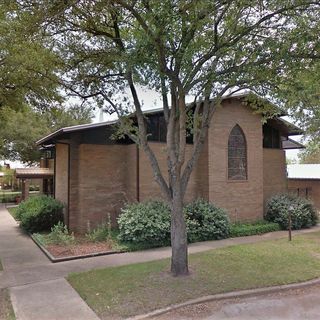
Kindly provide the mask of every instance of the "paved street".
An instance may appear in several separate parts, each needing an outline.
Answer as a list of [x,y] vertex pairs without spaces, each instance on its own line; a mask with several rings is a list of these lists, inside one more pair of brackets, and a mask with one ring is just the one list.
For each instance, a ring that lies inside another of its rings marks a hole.
[[240,320],[316,320],[320,319],[320,286],[314,286],[309,288],[284,291],[280,293],[263,295],[254,297],[238,299],[234,299],[204,303],[187,307],[153,318],[155,320],[172,320],[170,319],[180,320],[184,319],[189,320]]

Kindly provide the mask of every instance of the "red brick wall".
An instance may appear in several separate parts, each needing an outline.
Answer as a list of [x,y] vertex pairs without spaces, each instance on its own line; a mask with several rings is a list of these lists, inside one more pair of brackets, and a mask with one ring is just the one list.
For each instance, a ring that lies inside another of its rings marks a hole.
[[[262,127],[261,118],[258,114],[253,114],[249,108],[242,105],[236,100],[227,100],[223,102],[223,106],[216,111],[209,130],[208,142],[209,172],[209,200],[221,207],[226,209],[230,217],[233,221],[240,220],[255,220],[263,218],[263,159],[262,136]],[[247,156],[248,180],[244,181],[228,181],[228,141],[229,135],[232,129],[237,123],[240,126],[245,134],[247,145]]]
[[[283,151],[277,150],[263,150],[262,145],[262,129],[261,116],[252,113],[251,109],[242,105],[236,100],[228,100],[223,102],[223,107],[218,109],[215,114],[209,131],[208,138],[201,155],[198,163],[191,176],[185,200],[190,201],[199,197],[207,199],[226,209],[232,220],[255,220],[263,218],[263,200],[272,192],[271,187],[274,183],[278,191],[285,188],[284,175],[285,161]],[[76,136],[72,141],[70,149],[70,187],[69,220],[71,230],[83,233],[106,221],[108,213],[112,216],[112,223],[116,224],[116,217],[124,203],[136,201],[137,193],[137,181],[136,177],[137,163],[137,147],[133,145],[101,145],[77,144]],[[237,124],[241,127],[246,137],[247,145],[248,181],[229,181],[227,174],[228,137],[231,130]],[[152,198],[161,198],[160,188],[154,180],[150,163],[143,151],[139,149],[139,156],[140,174],[139,179],[140,201]],[[155,153],[164,176],[167,178],[166,151],[166,144],[154,142],[150,144]],[[187,145],[186,160],[190,157],[193,146]]]
[[263,191],[264,197],[264,203],[274,195],[281,193],[287,193],[287,182],[286,163],[285,154],[284,150],[274,149],[269,149],[265,148],[263,151],[263,175],[264,187]]
[[56,144],[56,155],[55,178],[55,198],[61,201],[65,206],[65,222],[67,225],[67,216],[68,194],[68,145],[64,144]]
[[[185,200],[190,201],[199,197],[207,198],[208,183],[207,166],[207,144],[206,144],[199,160],[198,164],[191,175],[186,194]],[[145,153],[140,149],[140,201],[157,198],[162,198],[161,192],[160,188],[153,178],[153,172],[149,161]],[[151,142],[150,145],[158,160],[161,171],[168,181],[167,164],[167,160],[166,143],[161,143]],[[186,155],[186,159],[189,159],[192,151],[192,145],[187,145]]]
[[304,179],[306,180],[298,179],[288,179],[288,186],[289,192],[297,194],[298,192],[298,187],[301,191],[299,192],[303,191],[303,189],[309,188],[310,198],[314,203],[317,209],[320,210],[320,180],[312,180]]
[[78,223],[81,227],[81,232],[84,229],[91,230],[100,224],[107,222],[108,214],[110,214],[112,224],[116,225],[116,217],[121,207],[130,200],[127,196],[126,179],[128,175],[134,172],[128,173],[127,162],[127,146],[121,145],[91,145],[83,144],[79,146],[79,161],[80,165],[79,170],[79,219]]

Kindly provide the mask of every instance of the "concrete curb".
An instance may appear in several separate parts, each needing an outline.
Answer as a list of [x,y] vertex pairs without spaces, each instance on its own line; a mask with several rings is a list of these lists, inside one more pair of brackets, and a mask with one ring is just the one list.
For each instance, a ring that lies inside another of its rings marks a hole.
[[68,256],[59,258],[55,258],[36,238],[31,234],[29,234],[30,237],[33,241],[46,256],[52,263],[56,263],[74,260],[90,258],[100,256],[106,255],[110,255],[123,253],[126,251],[106,251],[93,253],[81,255],[73,256]]
[[320,278],[315,279],[299,283],[295,283],[286,285],[282,285],[255,289],[244,290],[206,296],[194,299],[178,304],[176,304],[150,312],[148,313],[127,318],[127,320],[139,320],[146,319],[161,315],[180,308],[201,303],[223,300],[227,299],[242,298],[266,294],[275,293],[292,289],[299,289],[307,287],[314,285],[320,284]]

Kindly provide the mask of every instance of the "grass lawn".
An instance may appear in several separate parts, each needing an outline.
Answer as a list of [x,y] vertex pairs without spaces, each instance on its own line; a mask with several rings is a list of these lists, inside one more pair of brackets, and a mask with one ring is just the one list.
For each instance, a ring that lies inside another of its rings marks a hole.
[[15,216],[18,207],[8,207],[10,208],[6,208],[14,219],[16,220],[16,214]]
[[237,290],[300,282],[320,276],[320,232],[293,237],[291,244],[285,239],[261,242],[256,244],[240,245],[190,255],[190,265],[191,275],[187,277],[174,278],[168,273],[170,264],[169,259],[125,266],[113,267],[81,273],[70,274],[68,280],[86,302],[102,319],[113,318],[120,318],[143,313],[201,296]]
[[7,289],[0,289],[0,319],[7,320],[14,320],[15,318],[14,312],[11,303],[9,293]]
[[21,191],[11,191],[1,190],[0,193],[0,202],[14,202],[16,196],[20,196],[21,195]]

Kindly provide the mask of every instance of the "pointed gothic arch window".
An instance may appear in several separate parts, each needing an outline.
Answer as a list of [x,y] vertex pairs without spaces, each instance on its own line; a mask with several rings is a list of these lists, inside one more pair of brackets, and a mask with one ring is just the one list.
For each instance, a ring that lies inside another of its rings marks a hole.
[[233,127],[230,133],[228,141],[228,180],[247,180],[247,145],[245,136],[243,131],[238,124]]

